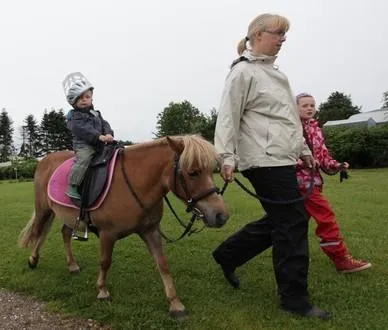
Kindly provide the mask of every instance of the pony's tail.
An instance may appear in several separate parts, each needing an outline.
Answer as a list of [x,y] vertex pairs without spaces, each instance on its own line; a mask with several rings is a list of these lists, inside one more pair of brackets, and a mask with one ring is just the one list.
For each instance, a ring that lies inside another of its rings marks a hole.
[[35,244],[39,240],[44,240],[48,233],[53,223],[54,215],[52,212],[42,217],[37,217],[34,211],[25,228],[23,228],[19,235],[18,242],[19,247],[23,248],[27,248],[31,244]]

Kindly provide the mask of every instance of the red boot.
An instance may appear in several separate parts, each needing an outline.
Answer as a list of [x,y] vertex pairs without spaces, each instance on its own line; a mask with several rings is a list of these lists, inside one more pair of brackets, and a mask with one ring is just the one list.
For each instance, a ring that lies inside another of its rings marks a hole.
[[342,274],[349,273],[353,273],[361,271],[369,268],[372,266],[369,262],[361,260],[354,259],[351,255],[346,255],[344,258],[335,260],[335,264],[336,268],[339,273],[344,273]]

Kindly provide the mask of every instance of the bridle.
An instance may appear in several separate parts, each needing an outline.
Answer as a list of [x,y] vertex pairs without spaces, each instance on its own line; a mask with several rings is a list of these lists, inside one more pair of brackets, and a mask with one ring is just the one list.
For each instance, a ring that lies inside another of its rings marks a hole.
[[[185,201],[187,205],[186,212],[196,212],[194,213],[200,212],[196,206],[199,201],[206,198],[211,195],[215,193],[220,195],[220,189],[214,186],[202,192],[195,196],[192,196],[189,191],[186,181],[181,169],[180,164],[180,156],[176,153],[174,157],[173,170],[173,182],[171,190],[175,195],[181,198]],[[179,183],[184,193],[184,196],[180,196],[178,192],[178,183]]]

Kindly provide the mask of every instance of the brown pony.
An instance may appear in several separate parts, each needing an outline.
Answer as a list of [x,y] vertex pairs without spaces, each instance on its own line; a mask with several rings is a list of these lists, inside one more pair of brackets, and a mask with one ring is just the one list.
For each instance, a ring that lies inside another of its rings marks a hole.
[[[110,294],[106,286],[106,277],[111,264],[113,247],[116,241],[133,233],[138,234],[145,242],[156,263],[162,279],[169,306],[170,315],[174,317],[185,317],[186,310],[177,295],[165,256],[162,250],[162,243],[159,228],[163,212],[163,197],[170,191],[191,207],[202,213],[204,223],[209,227],[220,227],[225,224],[229,216],[222,198],[217,192],[212,178],[217,156],[213,146],[199,136],[190,135],[168,138],[164,138],[126,148],[119,156],[120,160],[115,166],[111,187],[101,207],[90,213],[91,222],[98,229],[100,242],[100,270],[97,282],[98,292],[97,299],[111,299]],[[68,268],[71,273],[78,273],[80,269],[75,260],[71,248],[71,234],[79,214],[78,210],[57,204],[50,200],[47,193],[47,187],[50,176],[59,165],[74,154],[69,151],[61,151],[50,154],[40,161],[35,173],[35,211],[30,220],[19,236],[19,246],[24,247],[32,246],[32,251],[28,263],[31,268],[36,268],[39,258],[39,252],[50,229],[55,215],[64,222],[62,230]],[[129,188],[126,178],[130,181],[133,193]]]

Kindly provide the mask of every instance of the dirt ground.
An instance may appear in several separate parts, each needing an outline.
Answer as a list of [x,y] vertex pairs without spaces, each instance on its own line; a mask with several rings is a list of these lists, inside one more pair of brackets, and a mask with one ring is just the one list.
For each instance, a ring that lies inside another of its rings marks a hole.
[[106,326],[102,326],[96,322],[90,319],[70,318],[57,313],[50,313],[45,311],[45,303],[39,301],[31,297],[13,293],[4,289],[0,288],[0,330],[44,330],[75,329],[73,330],[96,329],[107,330],[112,328]]

